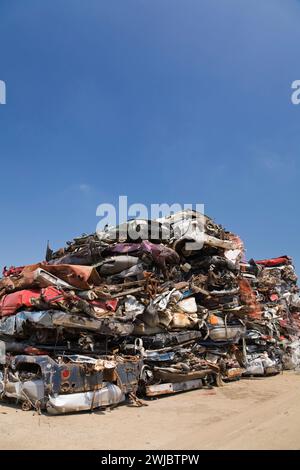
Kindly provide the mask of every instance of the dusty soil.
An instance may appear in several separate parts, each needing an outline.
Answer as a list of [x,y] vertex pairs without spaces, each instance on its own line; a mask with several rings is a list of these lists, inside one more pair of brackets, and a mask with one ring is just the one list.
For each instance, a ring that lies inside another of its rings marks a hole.
[[24,412],[11,406],[0,406],[0,449],[175,449],[179,450],[190,449],[300,449],[300,376],[291,371],[281,375],[260,379],[245,379],[211,390],[198,390],[149,401],[147,406],[141,408],[122,406],[109,410],[63,416],[50,417],[46,415],[39,416],[31,412]]

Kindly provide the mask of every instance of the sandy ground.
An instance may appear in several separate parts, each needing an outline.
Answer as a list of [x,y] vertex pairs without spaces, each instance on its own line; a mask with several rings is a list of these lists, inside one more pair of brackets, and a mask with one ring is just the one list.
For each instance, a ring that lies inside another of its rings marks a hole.
[[120,406],[111,410],[51,417],[45,415],[39,416],[31,412],[24,412],[11,406],[0,406],[0,449],[175,449],[179,450],[190,449],[300,449],[300,376],[291,371],[281,375],[260,379],[246,379],[211,390],[198,390],[153,400],[146,406],[141,408]]

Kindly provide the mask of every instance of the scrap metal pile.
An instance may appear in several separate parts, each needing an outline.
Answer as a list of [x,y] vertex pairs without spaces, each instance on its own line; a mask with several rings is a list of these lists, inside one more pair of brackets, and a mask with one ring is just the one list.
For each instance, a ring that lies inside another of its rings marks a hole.
[[245,376],[259,375],[263,376],[298,367],[300,360],[300,303],[296,276],[290,257],[245,263],[243,244],[239,238],[196,211],[185,211],[155,221],[133,220],[115,228],[77,238],[55,253],[48,246],[45,261],[29,266],[5,268],[0,284],[0,362],[0,398],[20,401],[23,409],[44,409],[53,414],[89,410],[130,400],[140,403],[137,397],[149,397],[216,385]]
[[256,261],[252,260],[248,263],[241,263],[241,274],[251,285],[253,293],[253,310],[257,312],[257,319],[246,319],[245,354],[247,365],[246,375],[265,375],[278,372],[284,369],[295,369],[300,363],[300,344],[299,340],[300,332],[300,305],[299,290],[297,284],[297,277],[291,258],[286,255],[278,258]]

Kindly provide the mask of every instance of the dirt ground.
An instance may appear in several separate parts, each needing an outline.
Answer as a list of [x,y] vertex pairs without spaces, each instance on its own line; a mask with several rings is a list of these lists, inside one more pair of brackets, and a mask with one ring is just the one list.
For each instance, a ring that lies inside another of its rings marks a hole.
[[286,372],[278,376],[260,379],[245,379],[211,390],[198,390],[149,401],[147,406],[141,408],[120,406],[111,410],[52,417],[45,415],[39,416],[31,412],[24,412],[11,406],[0,406],[0,449],[158,449],[300,449],[300,376],[293,372]]

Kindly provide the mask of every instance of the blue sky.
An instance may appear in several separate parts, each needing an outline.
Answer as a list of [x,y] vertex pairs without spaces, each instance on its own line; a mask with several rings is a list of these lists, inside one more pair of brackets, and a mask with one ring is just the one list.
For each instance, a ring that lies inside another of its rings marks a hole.
[[293,0],[99,0],[12,0],[0,0],[0,79],[7,83],[7,105],[0,105],[0,203],[1,207],[0,266],[35,262],[43,258],[47,239],[55,249],[82,232],[94,232],[97,223],[96,208],[101,202],[116,203],[120,194],[128,195],[129,203],[204,203],[208,214],[227,228],[239,234],[246,243],[248,257],[262,258],[286,254],[293,256],[300,270],[299,235],[300,107],[291,104],[291,83],[300,77],[299,45],[300,41],[300,2]]

